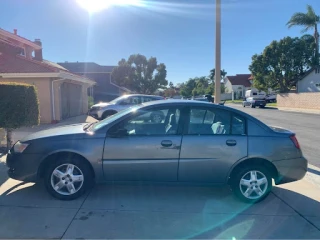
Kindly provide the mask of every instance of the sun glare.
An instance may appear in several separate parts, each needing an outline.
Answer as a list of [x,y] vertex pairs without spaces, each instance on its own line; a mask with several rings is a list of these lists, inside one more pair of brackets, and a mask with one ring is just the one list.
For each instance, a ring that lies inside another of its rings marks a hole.
[[138,4],[142,1],[140,0],[76,0],[79,5],[90,13],[98,12],[108,8],[111,6],[118,5],[140,5]]

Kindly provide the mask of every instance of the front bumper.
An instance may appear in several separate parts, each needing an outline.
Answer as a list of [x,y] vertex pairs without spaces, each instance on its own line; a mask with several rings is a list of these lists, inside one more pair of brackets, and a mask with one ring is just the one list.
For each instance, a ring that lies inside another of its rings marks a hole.
[[277,169],[279,174],[277,179],[274,180],[277,185],[296,181],[300,180],[306,175],[308,166],[308,161],[303,157],[299,158],[286,160],[277,161],[273,162],[273,163]]
[[39,163],[40,156],[37,154],[28,154],[12,153],[10,150],[7,155],[6,162],[7,167],[9,168],[7,172],[9,177],[17,180],[29,182],[35,182],[37,179],[37,174],[40,162]]

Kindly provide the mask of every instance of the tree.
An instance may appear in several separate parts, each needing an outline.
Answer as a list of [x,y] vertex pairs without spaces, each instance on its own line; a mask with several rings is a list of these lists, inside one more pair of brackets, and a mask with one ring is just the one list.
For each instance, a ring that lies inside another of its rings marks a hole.
[[[212,81],[214,81],[215,75],[215,69],[213,69],[210,71],[210,75],[209,76]],[[228,74],[227,73],[224,69],[222,70],[221,71],[221,80],[225,78],[224,77]]]
[[6,129],[7,137],[7,150],[11,149],[12,143],[12,131],[17,128],[24,126],[27,127],[37,125],[39,124],[40,115],[39,112],[39,105],[36,88],[32,85],[20,83],[0,82],[0,128]]
[[265,48],[262,54],[255,54],[252,58],[252,62],[249,68],[254,77],[254,86],[259,89],[266,90],[269,88],[283,92],[287,92],[294,86],[295,86],[298,79],[306,71],[311,67],[310,63],[312,62],[313,56],[313,49],[310,50],[310,43],[307,36],[300,38],[285,37],[279,41],[272,41],[270,45]]
[[171,81],[169,84],[169,87],[172,89],[174,89],[174,85]]
[[314,31],[315,52],[315,60],[314,64],[319,66],[319,35],[317,26],[320,21],[320,16],[316,14],[312,6],[308,5],[307,6],[307,13],[298,12],[293,14],[291,18],[288,22],[287,24],[288,28],[290,28],[294,26],[303,26],[302,33],[306,32],[309,30],[313,29]]
[[180,92],[180,94],[184,97],[188,97],[192,96],[192,92],[193,90],[196,86],[196,79],[194,78],[190,78],[188,81],[181,85]]
[[119,85],[127,88],[139,93],[148,94],[153,94],[156,90],[160,88],[164,88],[168,85],[168,81],[166,79],[167,73],[165,64],[162,63],[158,64],[156,58],[152,57],[148,59],[144,56],[139,54],[134,54],[129,57],[128,60],[122,59],[119,62],[117,67],[113,69],[112,74],[112,78],[115,83]]

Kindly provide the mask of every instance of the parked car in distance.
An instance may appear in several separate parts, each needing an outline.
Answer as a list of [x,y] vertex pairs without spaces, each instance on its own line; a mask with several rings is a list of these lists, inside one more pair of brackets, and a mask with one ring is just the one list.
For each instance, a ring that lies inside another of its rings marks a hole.
[[242,105],[243,107],[250,106],[252,108],[258,107],[263,108],[266,106],[266,101],[263,99],[261,99],[257,98],[259,99],[252,97],[248,97],[250,98],[247,98],[243,101]]
[[[99,122],[69,125],[42,131],[34,133],[17,142],[11,149],[7,155],[8,176],[12,178],[23,181],[37,181],[42,179],[49,193],[56,198],[64,200],[71,200],[79,197],[92,187],[94,182],[111,182],[122,181],[145,182],[173,182],[205,184],[228,184],[237,197],[246,202],[258,202],[265,198],[272,189],[272,178],[278,184],[295,181],[303,178],[307,170],[307,161],[304,157],[294,133],[288,130],[276,127],[270,127],[250,115],[235,109],[224,106],[197,101],[183,100],[165,100],[145,103],[123,110]],[[141,121],[144,115],[149,116],[158,111],[163,111],[165,117],[161,122]]]
[[276,101],[276,95],[274,94],[270,94],[266,95],[266,98],[265,99],[267,103],[275,103]]
[[[120,111],[135,105],[140,104],[146,102],[160,100],[164,100],[164,97],[152,95],[133,94],[131,95],[125,95],[117,98],[107,103],[99,103],[92,106],[89,110],[88,115],[89,115],[99,120],[104,119]],[[155,121],[159,121],[162,119],[163,115],[160,111],[157,115],[156,113],[151,116],[154,120]]]

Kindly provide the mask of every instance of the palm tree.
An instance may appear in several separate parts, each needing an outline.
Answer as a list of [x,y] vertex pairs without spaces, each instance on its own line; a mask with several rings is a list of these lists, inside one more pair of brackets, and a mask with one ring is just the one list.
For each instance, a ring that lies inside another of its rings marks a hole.
[[307,30],[313,29],[314,31],[314,38],[316,47],[315,50],[315,56],[317,66],[319,63],[319,36],[317,24],[320,22],[320,17],[315,12],[311,5],[307,5],[307,13],[303,13],[299,12],[293,14],[290,20],[289,20],[287,24],[288,28],[290,28],[294,26],[302,26],[304,27],[301,32],[303,33],[309,31]]

